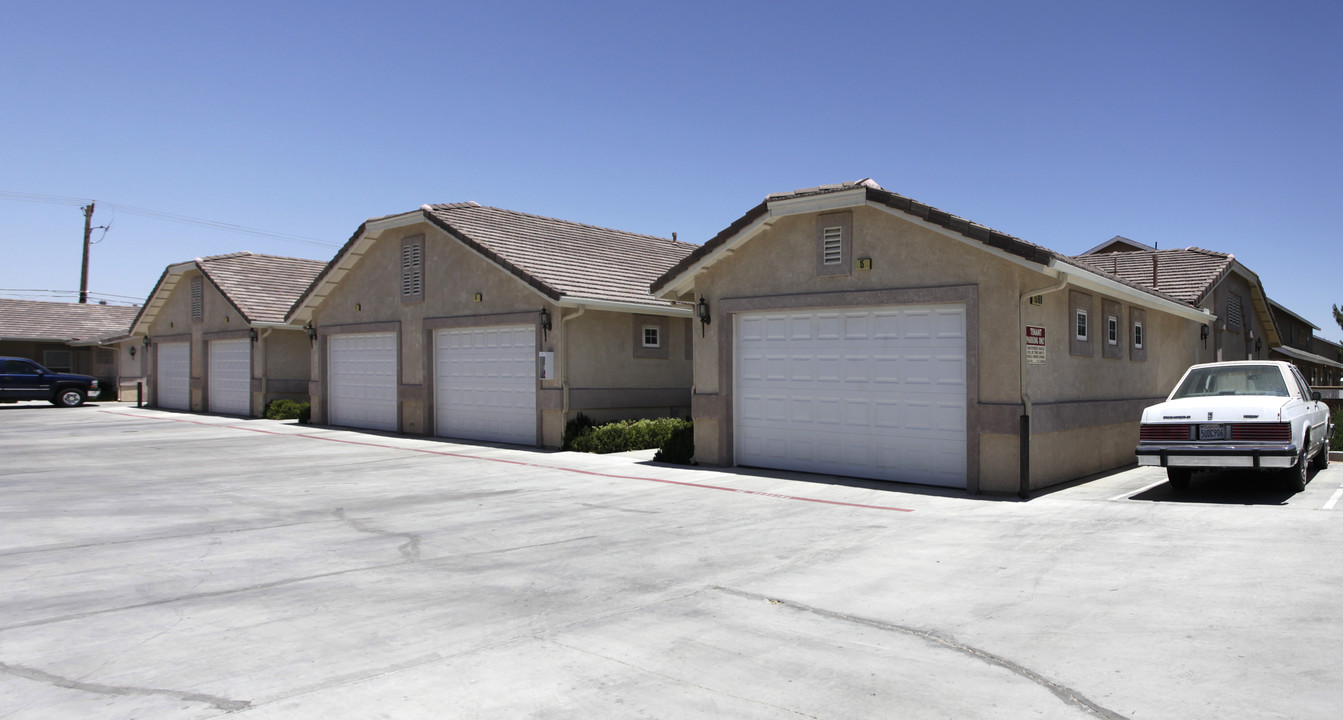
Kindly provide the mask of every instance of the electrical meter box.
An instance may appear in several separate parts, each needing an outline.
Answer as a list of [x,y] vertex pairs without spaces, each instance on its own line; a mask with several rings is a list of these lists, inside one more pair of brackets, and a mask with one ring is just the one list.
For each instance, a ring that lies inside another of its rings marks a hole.
[[554,352],[540,352],[538,355],[538,371],[540,380],[554,379]]

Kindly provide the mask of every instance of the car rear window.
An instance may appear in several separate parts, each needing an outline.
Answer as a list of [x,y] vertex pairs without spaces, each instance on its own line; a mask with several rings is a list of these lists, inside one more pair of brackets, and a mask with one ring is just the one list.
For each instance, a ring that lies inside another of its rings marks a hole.
[[1273,366],[1236,366],[1192,369],[1170,399],[1213,396],[1268,396],[1285,397],[1289,396],[1288,388],[1279,369]]

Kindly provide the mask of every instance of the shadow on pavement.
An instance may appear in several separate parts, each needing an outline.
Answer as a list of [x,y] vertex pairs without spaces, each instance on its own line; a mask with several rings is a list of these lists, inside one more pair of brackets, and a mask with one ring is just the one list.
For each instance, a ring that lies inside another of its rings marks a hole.
[[1191,503],[1204,504],[1284,506],[1297,493],[1284,485],[1286,481],[1274,472],[1264,472],[1223,470],[1194,472],[1189,488],[1177,491],[1167,482],[1128,498],[1137,501]]

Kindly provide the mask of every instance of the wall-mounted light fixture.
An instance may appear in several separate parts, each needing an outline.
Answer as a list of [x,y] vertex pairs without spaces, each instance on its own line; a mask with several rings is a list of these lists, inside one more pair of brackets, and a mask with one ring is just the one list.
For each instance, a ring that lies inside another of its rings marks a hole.
[[473,294],[473,301],[477,303],[483,302],[483,294],[478,292]]
[[547,309],[543,307],[539,312],[539,324],[543,332],[543,342],[548,336],[548,332],[552,327],[552,322],[551,317]]
[[150,347],[151,343],[151,339],[149,335],[145,335],[143,339],[143,344],[146,349]]
[[303,328],[309,340],[311,345],[313,344],[317,335],[317,332],[310,320]]
[[1205,350],[1207,346],[1207,340],[1209,336],[1210,330],[1209,326],[1206,324],[1202,324],[1200,331],[1200,337],[1203,343]]
[[1259,354],[1262,348],[1262,340],[1256,337],[1254,348],[1256,356],[1256,359],[1259,359]]
[[258,339],[258,333],[257,328],[253,327],[249,329],[249,338],[252,343],[256,343]]
[[128,349],[130,357],[133,359],[138,351],[134,345],[131,345]]
[[702,295],[697,304],[697,316],[701,323],[702,329],[702,338],[705,334],[705,326],[711,323],[711,311],[706,299]]
[[362,304],[357,302],[354,306],[355,311],[357,312],[361,312],[362,310]]

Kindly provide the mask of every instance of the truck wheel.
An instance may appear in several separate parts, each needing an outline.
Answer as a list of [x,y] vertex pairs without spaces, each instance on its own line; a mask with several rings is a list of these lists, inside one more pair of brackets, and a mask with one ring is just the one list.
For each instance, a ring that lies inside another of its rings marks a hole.
[[1178,491],[1188,490],[1190,483],[1192,474],[1192,470],[1188,468],[1167,467],[1167,471],[1168,481],[1172,488]]
[[58,391],[52,404],[62,407],[76,407],[82,405],[85,400],[85,396],[82,390],[75,388],[66,388]]

